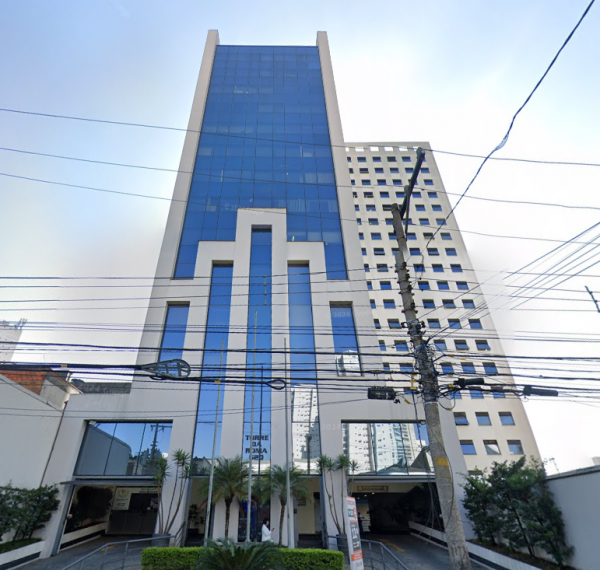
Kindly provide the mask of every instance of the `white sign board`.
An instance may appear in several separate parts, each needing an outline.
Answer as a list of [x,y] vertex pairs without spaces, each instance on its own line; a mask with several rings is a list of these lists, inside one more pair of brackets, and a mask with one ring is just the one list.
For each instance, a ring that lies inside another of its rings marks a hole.
[[128,510],[129,508],[131,497],[133,490],[132,488],[122,487],[118,487],[116,490],[113,502],[112,509],[113,511],[118,510]]
[[348,544],[348,550],[351,570],[364,570],[362,550],[356,502],[353,497],[345,497],[344,507],[344,515],[346,524]]

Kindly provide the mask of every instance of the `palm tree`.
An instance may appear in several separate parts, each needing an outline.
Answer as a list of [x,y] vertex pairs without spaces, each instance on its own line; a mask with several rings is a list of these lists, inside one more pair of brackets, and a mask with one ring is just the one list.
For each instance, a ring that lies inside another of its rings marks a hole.
[[[231,459],[225,458],[218,458],[214,469],[213,482],[213,495],[212,500],[213,504],[222,499],[224,500],[226,509],[225,514],[225,537],[228,536],[230,517],[230,509],[234,499],[242,500],[247,496],[248,473],[248,468],[247,463],[243,461],[241,456],[239,455]],[[202,485],[200,490],[201,500],[208,500],[208,485]]]
[[173,490],[167,511],[165,513],[166,507],[163,503],[163,493],[164,485],[167,479],[171,474],[171,466],[166,458],[160,456],[156,461],[156,472],[154,476],[158,492],[158,512],[159,534],[168,534],[171,530],[181,506],[183,498],[191,472],[191,458],[190,454],[182,449],[177,449],[173,455],[173,462],[175,466],[175,481]]
[[[342,503],[342,510],[343,512],[345,501],[345,496],[350,494],[349,489],[349,483],[348,478],[352,463],[347,455],[341,454],[335,458],[333,469],[342,471],[341,497]],[[345,521],[345,517],[342,517],[342,526],[343,534],[346,534]]]
[[[342,534],[342,529],[339,523],[339,519],[335,502],[332,495],[334,486],[332,473],[335,469],[335,463],[333,459],[326,455],[321,455],[317,461],[317,467],[323,479],[324,486],[328,499],[330,511],[338,532],[338,534]],[[327,472],[329,475],[331,486],[331,490],[330,492],[327,483]]]
[[[270,499],[272,495],[277,495],[281,506],[279,526],[279,536],[278,543],[280,547],[282,543],[283,526],[285,513],[287,502],[287,484],[286,469],[278,465],[274,465],[265,472],[264,482],[257,486],[257,493],[262,501],[265,502]],[[306,500],[309,495],[309,491],[302,477],[304,471],[292,465],[289,472],[290,482],[290,496],[298,500]]]

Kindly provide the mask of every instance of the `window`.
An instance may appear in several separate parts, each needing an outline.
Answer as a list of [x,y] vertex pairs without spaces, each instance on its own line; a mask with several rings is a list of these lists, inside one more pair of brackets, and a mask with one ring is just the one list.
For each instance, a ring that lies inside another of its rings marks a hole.
[[511,412],[499,412],[499,416],[501,424],[502,425],[515,425],[515,422],[513,416]]
[[492,392],[493,397],[496,399],[505,399],[506,397],[502,386],[491,386],[490,389]]
[[389,232],[388,234],[388,238],[392,240],[396,240],[397,238],[396,234],[392,232]]
[[384,372],[389,373],[391,372],[391,368],[389,363],[385,363],[384,361],[383,366]]
[[[401,186],[402,184],[402,180],[398,179],[393,179],[392,181],[393,185],[397,186]],[[403,192],[401,197],[404,197]]]
[[424,173],[430,173],[430,172],[429,168],[421,168],[421,172]]
[[377,264],[377,272],[388,272],[388,268],[387,264]]
[[393,219],[391,218],[386,218],[385,221],[386,225],[393,225]]
[[462,266],[459,264],[451,264],[450,267],[452,272],[461,273],[463,272]]
[[491,422],[490,417],[488,412],[476,412],[476,417],[478,425],[483,426],[492,426]]
[[362,220],[361,218],[357,218],[357,225],[362,225]]
[[443,307],[446,308],[452,309],[456,308],[456,305],[453,299],[445,299],[441,302],[443,302]]
[[367,174],[369,173],[369,169],[365,167],[366,168],[360,168],[359,171],[361,174]]
[[394,156],[387,156],[387,161],[388,163],[393,162],[397,162],[396,157]]
[[401,324],[399,320],[397,319],[388,319],[388,324],[389,328],[393,329],[397,329],[401,328]]
[[438,226],[442,226],[446,225],[446,220],[442,218],[438,219],[436,219],[436,223]]
[[[356,182],[354,179],[351,179],[351,185],[354,186],[355,186]],[[357,193],[355,192],[353,192],[353,197],[357,198]]]
[[364,240],[364,233],[360,232],[359,235],[359,240]]
[[498,374],[498,370],[496,365],[492,362],[484,362],[483,365],[485,373],[490,375],[494,375]]
[[370,266],[367,264],[365,264],[364,267],[364,271],[366,272],[370,272]]
[[384,300],[383,303],[385,309],[395,309],[396,307],[395,302],[396,301],[392,300],[387,299],[389,300]]
[[525,454],[524,453],[524,452],[522,444],[520,440],[509,440],[507,441],[510,454],[521,455]]
[[455,248],[446,248],[445,251],[447,256],[457,256],[457,253]]
[[452,364],[448,363],[441,363],[442,373],[445,374],[454,374],[454,369]]
[[433,272],[439,273],[443,273],[444,271],[443,266],[440,264],[433,264],[432,266]]
[[418,285],[419,290],[430,290],[430,286],[429,282],[425,281],[420,281],[419,280]]
[[416,211],[424,211],[426,210],[424,205],[420,204],[416,204],[415,207]]
[[402,161],[405,162],[411,162],[411,157],[409,156],[402,156]]
[[376,211],[376,206],[373,204],[367,204],[366,206],[366,210],[369,211]]
[[406,374],[412,374],[414,373],[414,369],[412,364],[400,363],[400,372]]
[[420,248],[416,247],[412,247],[414,248],[409,248],[409,252],[411,256],[419,256],[421,252],[420,253]]
[[447,281],[438,281],[437,283],[439,291],[440,290],[448,290],[450,289],[449,285]]
[[360,373],[361,366],[360,366],[358,342],[357,338],[352,304],[340,304],[330,305],[330,310],[332,326],[332,332],[335,354],[338,355],[335,359],[338,375],[345,375],[349,373]]
[[439,256],[439,252],[437,248],[428,248],[427,250],[429,255],[432,256]]
[[430,186],[434,184],[432,179],[423,179],[424,185],[428,185]]
[[399,249],[397,248],[392,248],[391,251],[394,256],[399,254]]
[[431,329],[440,329],[441,327],[439,319],[428,319],[428,327]]
[[461,364],[463,373],[468,374],[475,374],[476,372],[475,367],[473,363],[466,362]]
[[[382,256],[385,255],[385,252],[383,248],[374,248],[374,255],[378,256]],[[378,238],[381,239],[380,237]],[[372,238],[375,239],[377,238]],[[380,236],[380,234],[378,235]]]
[[405,168],[405,172],[408,174],[412,174],[414,172],[414,168],[410,167],[411,168]]
[[416,240],[417,238],[415,233],[408,233],[406,237],[407,237],[407,241],[410,240]]
[[447,346],[445,340],[442,340],[434,339],[434,345],[436,349],[440,351],[444,351],[447,350]]
[[[370,186],[371,184],[371,183],[370,179],[362,179],[361,181],[361,185],[364,186]],[[368,197],[373,197],[372,195]],[[365,197],[367,197],[366,195]]]
[[355,211],[360,211],[360,206],[357,204],[355,204]]
[[462,329],[461,324],[459,319],[450,319],[448,320],[449,328],[454,329]]
[[390,290],[392,289],[392,285],[390,281],[382,281],[380,284],[381,290]]
[[368,221],[369,225],[379,225],[379,220],[376,218],[369,218]]
[[379,340],[379,346],[381,351],[386,351],[385,341],[381,340]]
[[478,319],[469,319],[469,324],[471,329],[481,329],[483,328],[480,320]]
[[373,286],[371,281],[367,281],[367,286],[368,290],[373,290]]
[[456,350],[467,350],[469,349],[468,344],[466,340],[455,340],[455,346]]
[[371,239],[374,240],[381,241],[382,239],[381,233],[379,233],[375,232],[370,234]]
[[425,308],[429,308],[433,309],[435,308],[435,304],[434,300],[428,299],[424,300],[423,301],[423,307]]
[[389,192],[385,191],[381,192],[380,193],[380,198],[389,198]]
[[423,236],[426,240],[433,240],[434,238],[434,234],[430,232],[425,232],[424,231]]
[[457,399],[462,399],[462,395],[460,391],[456,390],[453,391],[449,393],[449,398],[452,399],[456,400]]
[[455,425],[469,425],[469,423],[465,413],[463,412],[454,412],[454,417]]
[[479,350],[491,350],[490,346],[487,340],[476,340],[476,348]]
[[471,387],[470,389],[469,387],[469,392],[472,399],[483,399],[484,397],[483,391],[479,388]]
[[347,169],[349,170],[349,173],[352,173],[350,174],[354,173],[354,169],[352,168]]
[[407,352],[409,351],[407,342],[405,341],[401,341],[395,340],[397,341],[394,341],[395,350],[401,352]]
[[457,289],[460,290],[468,291],[469,290],[468,285],[466,282],[457,282],[456,285],[457,285]]
[[370,305],[372,309],[375,309],[376,308],[376,304],[375,300],[371,299],[370,301]]
[[484,449],[485,449],[487,454],[490,455],[499,455],[501,454],[499,446],[497,441],[495,440],[485,440],[483,441],[484,445]]
[[377,185],[382,186],[386,186],[386,180],[384,179],[377,179]]
[[161,349],[159,355],[159,361],[162,360],[178,359],[182,358],[183,351],[189,312],[189,305],[174,304],[168,306],[166,320],[161,343]]
[[466,309],[470,309],[475,308],[475,304],[473,300],[463,299],[462,302],[464,308]]
[[399,169],[396,167],[391,167],[390,169],[390,173],[394,174],[398,174],[399,173]]
[[357,160],[360,163],[365,163],[366,161],[366,157],[358,157]]
[[412,196],[415,198],[420,198],[422,197],[421,192],[417,191],[413,191]]
[[391,205],[387,204],[388,205],[384,204],[382,206],[382,210],[385,211],[391,211],[392,207]]
[[375,156],[372,157],[373,162],[375,162],[380,163],[381,161],[381,157]]
[[352,160],[350,156],[347,157],[347,162],[351,162]]
[[460,440],[460,443],[462,451],[464,455],[476,455],[476,450],[474,445],[473,440]]
[[433,199],[437,199],[438,197],[438,195],[436,191],[428,191],[427,193],[429,198]]
[[429,226],[429,219],[427,218],[419,218],[419,225],[424,226]]
[[422,273],[425,272],[425,266],[422,264],[414,264],[414,268],[415,272],[420,273],[418,272]]
[[452,237],[450,233],[445,232],[441,232],[441,236],[442,240],[452,240]]
[[366,248],[361,248],[362,255],[365,256],[367,255],[367,251]]
[[395,192],[395,196],[398,198],[402,198],[403,200],[404,196],[404,192]]
[[[88,423],[80,449],[75,471],[75,475],[86,476],[152,476],[156,474],[156,460],[168,452],[172,426],[171,422],[159,422],[102,422]],[[152,438],[157,431],[160,435],[158,441]]]
[[376,329],[381,329],[381,325],[379,319],[374,319],[374,325]]
[[379,174],[383,174],[384,173],[384,169],[379,167],[375,168],[375,173]]
[[432,206],[432,210],[436,212],[441,212],[442,210],[442,209],[441,205],[437,204],[433,204]]

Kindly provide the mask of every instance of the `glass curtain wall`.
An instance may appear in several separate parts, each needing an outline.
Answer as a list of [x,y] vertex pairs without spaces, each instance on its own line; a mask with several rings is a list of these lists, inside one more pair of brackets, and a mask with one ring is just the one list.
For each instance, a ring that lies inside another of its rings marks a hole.
[[343,431],[344,453],[352,460],[358,462],[357,475],[403,475],[432,474],[433,471],[428,450],[428,438],[426,424],[415,422],[370,423],[358,423],[344,422],[342,425]]
[[193,176],[175,271],[175,278],[193,278],[199,241],[235,241],[237,208],[287,208],[288,241],[324,242],[328,279],[347,279],[336,187],[318,47],[218,46],[214,60]]
[[163,334],[159,356],[159,361],[163,361],[182,358],[189,311],[189,305],[169,305],[167,309],[167,314]]
[[360,374],[361,368],[355,324],[353,314],[353,308],[351,304],[337,304],[330,306],[332,325],[332,330],[334,345],[336,364],[338,375],[343,375]]
[[292,449],[294,465],[310,474],[316,472],[316,462],[321,453],[320,439],[317,376],[309,264],[302,265],[289,265],[288,270],[290,353],[291,402],[292,434]]
[[[217,441],[215,457],[219,457],[225,385],[218,381],[226,379],[227,356],[233,273],[233,265],[214,265],[212,271],[202,368],[203,381],[200,387],[193,454],[192,471],[194,475],[207,475],[210,468],[215,426],[217,430]],[[219,398],[219,412],[215,412]]]
[[[247,347],[246,378],[249,383],[271,380],[272,317],[272,236],[271,229],[252,229],[250,264]],[[270,466],[271,448],[271,388],[261,384],[248,384],[245,388],[243,445],[243,459],[248,461],[252,451],[253,471],[260,473]]]

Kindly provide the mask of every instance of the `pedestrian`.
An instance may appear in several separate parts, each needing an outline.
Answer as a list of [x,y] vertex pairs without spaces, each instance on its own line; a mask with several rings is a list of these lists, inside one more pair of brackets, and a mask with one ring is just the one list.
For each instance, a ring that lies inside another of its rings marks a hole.
[[262,537],[262,542],[272,542],[272,536],[273,529],[269,529],[269,524],[270,522],[268,518],[264,518],[263,521],[262,529],[261,533]]

